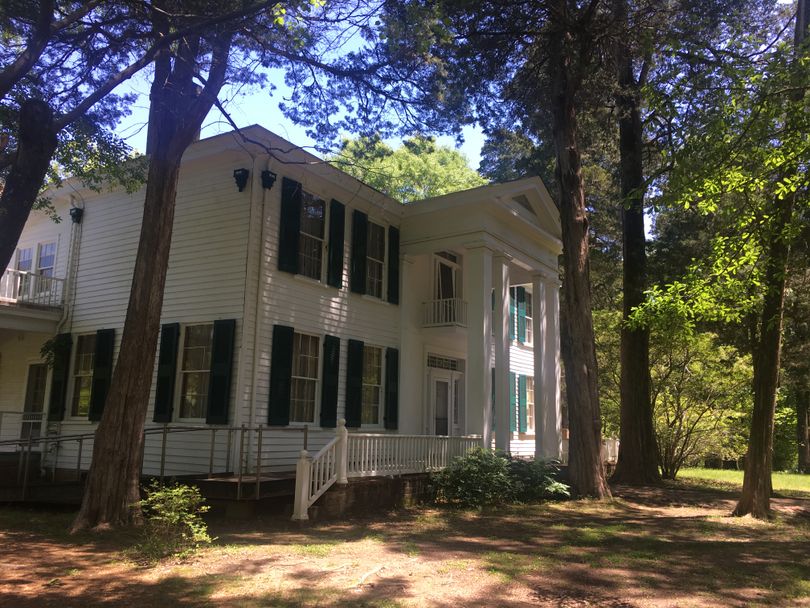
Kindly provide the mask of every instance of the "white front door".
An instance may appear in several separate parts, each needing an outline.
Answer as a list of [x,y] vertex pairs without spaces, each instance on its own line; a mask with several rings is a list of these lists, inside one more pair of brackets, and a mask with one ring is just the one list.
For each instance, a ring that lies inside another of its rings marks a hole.
[[430,385],[430,406],[431,414],[429,423],[430,427],[430,433],[436,435],[452,435],[456,436],[464,434],[464,404],[463,391],[464,387],[463,374],[457,371],[429,369]]

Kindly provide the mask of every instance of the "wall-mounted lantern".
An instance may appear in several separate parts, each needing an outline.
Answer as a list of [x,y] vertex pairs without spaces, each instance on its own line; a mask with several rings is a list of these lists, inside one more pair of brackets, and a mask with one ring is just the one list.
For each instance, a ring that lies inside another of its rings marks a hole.
[[69,214],[71,219],[74,224],[80,224],[82,220],[84,209],[79,207],[70,207]]
[[247,183],[249,175],[249,170],[244,168],[240,168],[233,171],[233,176],[240,193],[243,191]]
[[268,190],[272,188],[277,178],[277,174],[269,170],[263,170],[261,173],[261,180],[263,188]]

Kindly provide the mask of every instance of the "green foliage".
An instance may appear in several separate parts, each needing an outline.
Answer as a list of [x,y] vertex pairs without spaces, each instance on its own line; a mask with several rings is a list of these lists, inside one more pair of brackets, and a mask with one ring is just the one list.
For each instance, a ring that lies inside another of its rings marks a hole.
[[187,556],[202,545],[211,543],[213,539],[209,536],[206,524],[201,516],[210,508],[204,504],[204,500],[197,487],[176,483],[165,485],[156,480],[145,489],[146,497],[139,503],[144,513],[145,521],[142,540],[136,548],[139,554],[150,560],[154,560],[171,555]]
[[466,455],[455,459],[449,466],[433,476],[432,481],[438,503],[465,508],[487,506],[557,497],[566,497],[571,496],[568,487],[553,478],[554,469],[541,461],[528,461],[511,458],[502,454],[476,447]]
[[417,136],[404,140],[402,145],[394,151],[377,136],[344,141],[340,152],[327,159],[335,166],[397,200],[406,203],[484,185],[487,181],[469,167],[466,157],[461,153],[447,146],[439,146],[432,137]]
[[57,334],[44,342],[40,350],[41,357],[48,367],[52,368],[56,359],[61,356],[69,354],[72,342],[70,334]]

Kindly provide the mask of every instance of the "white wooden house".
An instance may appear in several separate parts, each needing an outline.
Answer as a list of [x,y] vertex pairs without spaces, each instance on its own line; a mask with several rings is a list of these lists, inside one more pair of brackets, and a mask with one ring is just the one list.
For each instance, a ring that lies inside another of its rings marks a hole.
[[[256,125],[243,131],[257,146],[230,132],[194,143],[183,158],[162,316],[162,329],[147,422],[144,474],[177,475],[257,469],[293,470],[304,442],[311,453],[332,441],[338,420],[345,419],[350,435],[379,442],[390,436],[468,437],[522,455],[561,456],[557,258],[561,251],[558,214],[541,180],[534,177],[402,205]],[[46,469],[87,469],[91,452],[92,432],[101,414],[123,328],[141,220],[143,192],[91,191],[70,181],[50,195],[62,222],[34,212],[24,230],[14,261],[0,283],[0,450],[25,449],[28,437]],[[53,366],[45,365],[40,348],[57,335]],[[45,441],[44,437],[83,436],[82,440]]]

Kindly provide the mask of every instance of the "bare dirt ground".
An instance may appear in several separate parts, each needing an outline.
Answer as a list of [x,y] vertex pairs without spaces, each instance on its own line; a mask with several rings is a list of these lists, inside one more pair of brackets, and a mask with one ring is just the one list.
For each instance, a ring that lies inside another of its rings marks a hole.
[[617,499],[606,503],[584,501],[518,506],[483,512],[462,512],[431,509],[382,514],[377,518],[302,527],[274,519],[211,523],[216,544],[183,561],[169,560],[146,567],[129,558],[133,536],[111,534],[70,537],[65,534],[71,513],[0,508],[0,606],[240,606],[357,606],[380,607],[411,606],[534,606],[572,608],[607,607],[810,606],[810,498],[775,499],[777,517],[771,523],[728,517],[735,493],[680,484],[646,489],[614,488]]

